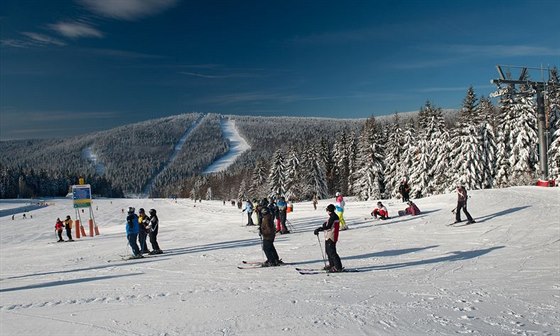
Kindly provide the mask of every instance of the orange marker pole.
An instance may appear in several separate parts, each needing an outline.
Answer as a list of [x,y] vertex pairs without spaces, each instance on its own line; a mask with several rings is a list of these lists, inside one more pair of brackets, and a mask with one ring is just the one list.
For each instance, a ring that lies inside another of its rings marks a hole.
[[89,227],[89,236],[92,237],[94,236],[94,230],[93,219],[89,219],[88,221]]
[[75,221],[75,232],[76,238],[80,239],[81,229],[80,231],[81,224],[80,226],[80,221],[81,220],[77,219]]
[[86,237],[86,233],[84,227],[85,226],[80,225],[81,233],[82,236],[85,237]]

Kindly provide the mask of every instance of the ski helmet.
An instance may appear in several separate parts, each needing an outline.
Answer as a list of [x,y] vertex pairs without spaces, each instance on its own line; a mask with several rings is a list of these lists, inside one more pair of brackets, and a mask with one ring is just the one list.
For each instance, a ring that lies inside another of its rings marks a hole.
[[156,214],[156,210],[154,209],[150,209],[149,212],[150,215],[152,216]]
[[335,206],[333,204],[329,204],[326,208],[326,211],[333,212],[335,211]]
[[129,207],[128,209],[128,213],[132,214],[133,213],[135,212],[135,208],[133,207]]

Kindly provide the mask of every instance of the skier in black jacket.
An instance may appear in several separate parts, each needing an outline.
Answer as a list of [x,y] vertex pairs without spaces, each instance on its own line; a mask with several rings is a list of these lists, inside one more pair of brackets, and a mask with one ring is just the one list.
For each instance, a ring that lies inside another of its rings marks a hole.
[[329,204],[326,209],[329,215],[329,218],[327,222],[324,222],[322,226],[314,230],[314,234],[318,235],[320,231],[325,231],[325,250],[328,257],[329,264],[324,268],[330,272],[339,272],[343,271],[341,260],[336,250],[336,244],[338,240],[339,228],[339,218],[335,211],[335,207],[333,204]]
[[475,221],[467,210],[467,200],[468,198],[467,191],[464,186],[463,187],[460,183],[457,187],[458,199],[457,206],[455,210],[455,214],[456,218],[455,223],[457,223],[461,222],[461,214],[460,212],[462,208],[468,220],[467,224],[475,223]]
[[263,267],[274,266],[278,266],[282,264],[280,259],[274,246],[275,233],[274,220],[274,216],[271,211],[271,207],[268,206],[268,201],[265,197],[261,202],[258,210],[259,212],[259,235],[261,235],[262,241],[262,247],[267,259],[263,264]]

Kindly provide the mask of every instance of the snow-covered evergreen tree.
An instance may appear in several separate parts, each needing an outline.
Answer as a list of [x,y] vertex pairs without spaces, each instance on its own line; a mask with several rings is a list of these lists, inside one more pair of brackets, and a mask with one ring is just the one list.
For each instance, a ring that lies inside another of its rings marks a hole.
[[556,185],[560,185],[560,119],[558,119],[555,126],[556,130],[552,136],[552,141],[548,151],[549,167],[549,176],[556,181]]
[[340,192],[344,195],[348,194],[348,188],[350,172],[350,146],[348,136],[349,136],[346,130],[343,130],[340,134],[336,139],[333,148],[333,156],[334,166],[333,170],[334,174],[333,182],[335,190]]
[[[414,181],[411,180],[411,175],[416,164],[415,162],[416,158],[417,148],[417,138],[414,118],[410,118],[405,125],[402,142],[402,150],[400,170],[399,175],[404,178],[406,177],[411,188],[413,189]],[[411,191],[411,195],[415,195],[412,189]]]
[[355,175],[354,190],[354,194],[361,200],[365,200],[380,199],[384,198],[385,187],[384,174],[384,146],[380,140],[381,134],[374,117],[370,117],[366,122],[359,137],[357,163]]
[[497,119],[501,121],[498,125],[496,152],[496,172],[494,180],[494,187],[506,187],[511,185],[511,168],[509,159],[511,154],[511,142],[514,116],[513,109],[515,90],[514,85],[509,85],[504,88],[500,88],[495,92],[500,94],[499,109]]
[[321,154],[316,146],[310,146],[305,150],[306,164],[305,175],[304,179],[308,187],[305,190],[305,196],[307,199],[311,198],[314,193],[320,198],[326,198],[328,195],[328,190],[326,182],[326,169],[324,160],[321,160]]
[[405,176],[406,178],[405,171],[402,166],[403,164],[403,131],[400,125],[400,118],[396,113],[393,120],[393,125],[390,126],[390,132],[388,135],[388,139],[385,151],[386,154],[385,159],[385,172],[384,172],[386,184],[387,197],[396,197],[399,193],[399,189],[400,183]]
[[494,183],[494,178],[496,171],[496,155],[497,147],[495,131],[496,120],[495,119],[495,109],[491,101],[485,97],[481,97],[478,107],[479,113],[481,117],[481,122],[479,126],[479,143],[483,170],[482,175],[482,188],[492,188]]
[[302,192],[299,190],[298,175],[300,171],[300,161],[298,152],[295,149],[295,147],[291,146],[288,152],[288,158],[286,164],[285,170],[286,186],[286,192],[284,196],[288,199],[293,199]]
[[268,180],[269,184],[270,195],[275,195],[284,196],[286,192],[286,177],[284,153],[280,148],[274,152]]
[[420,130],[420,134],[418,138],[414,161],[410,177],[411,187],[411,196],[418,198],[430,195],[440,188],[436,183],[444,178],[445,171],[441,171],[439,167],[434,166],[436,155],[442,154],[437,146],[441,147],[440,138],[445,127],[445,123],[441,108],[436,108],[428,101],[419,113],[418,123]]
[[252,197],[257,196],[259,199],[268,196],[264,188],[267,183],[267,170],[265,164],[263,160],[257,160],[254,167],[251,178],[251,185],[249,190]]
[[481,145],[480,128],[479,123],[481,119],[478,112],[478,101],[472,87],[470,87],[464,100],[463,104],[454,133],[451,147],[452,167],[453,175],[451,187],[457,183],[461,183],[468,189],[482,189],[484,168],[483,161],[484,154],[482,152],[483,146]]
[[534,90],[529,87],[522,86],[518,94],[514,95],[514,104],[512,105],[513,121],[512,128],[514,131],[511,144],[511,151],[509,160],[511,168],[511,180],[514,185],[525,185],[534,183],[537,177],[538,161],[538,142],[536,108],[536,103],[534,99]]

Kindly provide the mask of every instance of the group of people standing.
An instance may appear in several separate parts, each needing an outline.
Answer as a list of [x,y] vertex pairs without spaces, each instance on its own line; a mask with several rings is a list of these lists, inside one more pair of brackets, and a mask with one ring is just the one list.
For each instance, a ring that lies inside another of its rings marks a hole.
[[[279,197],[277,201],[270,202],[266,197],[259,202],[255,209],[257,216],[259,231],[259,235],[262,240],[262,248],[266,258],[263,267],[278,266],[285,264],[279,257],[274,245],[275,237],[277,233],[289,233],[285,225],[286,217],[286,203],[284,197]],[[329,272],[339,272],[343,271],[341,260],[336,249],[336,245],[341,228],[340,219],[338,212],[342,213],[344,208],[344,202],[340,193],[337,193],[337,201],[338,211],[334,204],[329,204],[326,208],[329,218],[319,227],[314,230],[314,234],[318,235],[320,231],[325,231],[325,249],[328,259],[328,265],[325,261],[325,269]],[[253,204],[257,201],[251,202],[247,201],[243,211],[247,211],[249,217],[249,221],[247,225],[254,225],[251,216],[253,209]],[[277,225],[273,224],[276,217]]]
[[[163,252],[160,248],[157,239],[159,228],[159,220],[155,209],[149,209],[149,217],[145,212],[144,208],[140,208],[137,215],[134,207],[129,207],[128,210],[126,220],[126,229],[127,239],[133,254],[131,258],[143,258],[143,254],[162,254]],[[148,250],[146,240],[149,236],[152,247],[152,251]]]
[[55,230],[59,238],[57,242],[63,242],[65,241],[62,237],[63,228],[64,229],[65,229],[68,240],[67,241],[74,241],[72,237],[72,229],[73,221],[70,216],[71,215],[67,215],[65,220],[64,221],[64,222],[59,219],[61,218],[57,218],[55,225]]
[[[266,206],[273,219],[272,222],[275,223],[275,233],[285,234],[289,234],[290,232],[287,227],[287,222],[288,204],[283,196],[276,199],[272,198],[270,200],[266,199]],[[259,202],[255,199],[252,201],[248,199],[245,201],[245,205],[242,211],[247,213],[248,220],[246,226],[251,226],[255,225],[253,218],[253,216],[256,212],[256,217],[258,223],[261,223],[260,216],[260,211],[263,206],[263,201]]]

